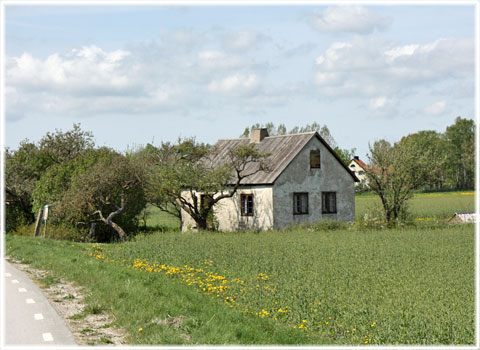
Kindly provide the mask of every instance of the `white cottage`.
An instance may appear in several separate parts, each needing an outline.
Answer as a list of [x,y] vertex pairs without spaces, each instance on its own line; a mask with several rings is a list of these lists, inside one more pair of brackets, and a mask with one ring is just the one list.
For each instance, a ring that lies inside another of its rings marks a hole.
[[[261,171],[242,180],[241,186],[233,197],[221,200],[214,207],[214,214],[219,230],[226,231],[249,230],[264,230],[278,228],[297,223],[314,222],[326,219],[353,221],[355,216],[355,182],[359,181],[332,149],[317,132],[275,136],[268,136],[266,129],[252,130],[252,138],[220,139],[215,146],[218,151],[217,160],[221,164],[231,149],[253,142],[261,153],[269,154],[270,171],[266,172]],[[195,222],[186,212],[182,211],[183,230],[195,229]],[[246,168],[245,172],[250,174],[252,169]]]
[[361,160],[360,160],[358,156],[354,156],[354,159],[351,160],[349,164],[349,170],[359,179],[359,183],[355,184],[357,185],[361,185],[369,187],[368,186],[368,177],[366,174],[366,170],[368,166]]

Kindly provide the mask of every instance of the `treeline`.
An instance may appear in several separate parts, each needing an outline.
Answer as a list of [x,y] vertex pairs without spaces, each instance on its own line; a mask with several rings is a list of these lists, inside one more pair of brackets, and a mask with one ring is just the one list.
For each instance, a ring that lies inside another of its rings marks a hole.
[[437,190],[471,190],[475,188],[475,156],[476,152],[475,143],[475,124],[473,120],[457,117],[454,123],[446,128],[445,132],[441,133],[433,131],[421,131],[407,136],[401,139],[408,139],[421,153],[429,155],[433,164],[432,171],[429,182],[425,185],[423,189]]

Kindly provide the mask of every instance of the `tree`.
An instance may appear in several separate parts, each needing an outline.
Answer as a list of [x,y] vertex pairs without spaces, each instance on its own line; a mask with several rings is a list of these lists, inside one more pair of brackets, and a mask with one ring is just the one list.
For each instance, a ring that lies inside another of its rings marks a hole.
[[35,215],[33,211],[32,194],[36,183],[51,163],[40,151],[34,143],[25,140],[20,143],[19,149],[12,151],[6,148],[5,155],[5,181],[6,207],[6,228],[7,232],[15,230],[18,225],[34,223]]
[[144,180],[144,184],[145,198],[147,202],[165,212],[178,218],[181,227],[182,225],[181,208],[179,204],[170,193],[171,188],[167,188],[164,184],[166,174],[163,173],[165,169],[163,166],[171,162],[175,163],[175,155],[174,146],[167,142],[162,143],[160,147],[156,147],[150,144],[148,144],[144,147],[131,154],[132,160],[136,163],[138,167],[142,168],[145,175]]
[[[34,213],[47,204],[56,208],[64,199],[64,195],[69,188],[73,178],[86,172],[102,158],[109,160],[111,156],[111,150],[105,147],[87,151],[73,159],[65,161],[61,163],[51,165],[36,183],[32,195]],[[57,216],[55,210],[52,210],[50,217],[52,223],[60,223],[63,219]]]
[[[136,217],[144,208],[146,203],[144,198],[142,174],[127,157],[111,150],[109,157],[102,157],[92,166],[88,170],[74,175],[69,187],[57,209],[66,220],[75,225],[81,224],[88,226],[93,223],[100,222],[117,234],[120,240],[124,240],[127,236],[126,229],[133,230],[138,226]],[[101,240],[112,240],[111,236],[97,237]]]
[[15,229],[18,224],[28,224],[34,222],[35,214],[32,197],[36,184],[49,168],[57,164],[74,159],[87,151],[93,149],[93,139],[91,133],[87,132],[81,130],[79,124],[74,124],[72,131],[63,132],[57,129],[55,133],[48,133],[42,138],[38,144],[25,140],[21,142],[18,149],[13,151],[8,149],[5,152],[5,181],[6,203],[8,204],[6,208],[6,214],[7,232]]
[[[181,209],[188,213],[195,221],[199,229],[212,229],[212,223],[208,221],[212,216],[214,205],[223,199],[233,197],[240,185],[242,180],[260,171],[268,171],[266,160],[267,155],[259,153],[254,144],[238,147],[229,151],[225,163],[217,163],[218,150],[214,147],[198,143],[193,139],[179,140],[177,146],[165,143],[160,146],[155,167],[155,176],[149,178],[151,187],[149,191],[155,190],[164,202],[164,206],[159,206],[161,210],[167,211],[171,208]],[[247,165],[253,163],[257,164],[252,171],[246,172]]]
[[340,158],[344,164],[348,166],[353,158],[356,152],[356,148],[353,148],[349,150],[347,149],[341,149],[337,146],[334,150]]
[[93,150],[94,146],[93,135],[91,132],[82,130],[79,124],[73,124],[73,129],[65,132],[56,129],[55,133],[48,132],[39,142],[39,150],[55,164],[60,164],[66,161],[73,160],[87,151]]
[[417,146],[413,139],[407,137],[392,146],[390,143],[384,140],[377,141],[371,146],[369,145],[370,153],[369,158],[370,162],[370,166],[365,169],[367,175],[369,179],[369,187],[380,196],[381,201],[387,224],[392,224],[398,221],[406,211],[406,203],[413,195],[412,191],[424,185],[430,181],[435,165],[430,152],[425,152]]
[[447,175],[450,179],[451,187],[458,189],[463,188],[465,189],[474,187],[475,153],[475,125],[473,120],[457,117],[454,124],[446,128],[445,136],[444,136],[447,143]]

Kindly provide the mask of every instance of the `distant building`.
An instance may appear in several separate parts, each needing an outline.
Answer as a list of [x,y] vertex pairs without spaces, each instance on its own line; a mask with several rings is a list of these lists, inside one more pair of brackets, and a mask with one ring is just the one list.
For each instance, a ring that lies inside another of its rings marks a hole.
[[476,223],[477,221],[477,217],[475,212],[456,212],[448,221],[448,223]]
[[354,156],[354,159],[352,159],[349,165],[350,172],[351,170],[359,180],[359,182],[355,184],[357,186],[361,184],[362,185],[368,187],[368,178],[366,174],[365,170],[368,166],[361,160],[360,160],[358,156]]
[[[232,198],[223,199],[213,206],[214,214],[219,230],[227,231],[248,230],[263,230],[283,227],[292,224],[309,223],[327,219],[353,221],[355,217],[355,182],[359,181],[339,157],[318,133],[314,132],[276,136],[269,136],[266,129],[253,130],[251,138],[220,139],[215,146],[218,152],[214,163],[219,164],[226,162],[230,150],[240,146],[254,143],[260,152],[269,155],[267,159],[271,170],[267,172],[262,171],[243,179],[240,187]],[[187,212],[182,211],[182,230],[196,229],[196,223]],[[249,174],[259,165],[251,162],[244,171]],[[202,193],[193,193],[201,200]]]

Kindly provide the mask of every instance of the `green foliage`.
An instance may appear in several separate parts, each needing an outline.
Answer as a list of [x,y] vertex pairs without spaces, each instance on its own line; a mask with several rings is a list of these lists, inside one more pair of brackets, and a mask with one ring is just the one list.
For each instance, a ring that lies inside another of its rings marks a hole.
[[146,204],[143,188],[142,171],[135,167],[135,164],[124,156],[112,151],[107,153],[103,153],[93,165],[89,167],[87,171],[77,173],[72,177],[70,186],[62,198],[56,209],[59,217],[75,226],[82,225],[88,228],[92,222],[100,222],[100,226],[95,232],[95,238],[99,241],[109,241],[114,239],[114,233],[118,233],[120,239],[124,239],[126,235],[134,233],[138,230],[138,215],[144,208]]
[[475,124],[473,120],[457,117],[454,124],[446,128],[445,139],[447,142],[446,172],[445,176],[450,179],[451,187],[458,189],[474,189],[475,157]]
[[73,160],[93,148],[93,141],[91,133],[87,132],[81,130],[79,124],[74,124],[72,131],[63,132],[58,130],[54,133],[48,133],[36,144],[25,140],[21,142],[18,149],[13,151],[7,149],[5,153],[5,183],[6,199],[10,207],[7,211],[6,226],[9,231],[14,229],[21,224],[34,222],[36,213],[33,208],[33,193],[37,183],[46,172],[54,165]]
[[83,154],[86,151],[93,150],[94,146],[93,135],[91,132],[81,130],[80,124],[73,124],[73,129],[65,132],[57,129],[54,134],[49,132],[39,141],[39,148],[46,157],[50,159],[53,163],[60,164],[64,162],[72,160]]
[[370,189],[376,193],[380,198],[383,207],[385,220],[387,224],[395,224],[402,222],[402,218],[406,216],[406,203],[413,195],[413,191],[420,188],[429,182],[436,166],[434,158],[431,153],[418,147],[414,139],[406,137],[392,146],[385,140],[376,141],[370,148],[370,166],[365,169],[368,179]]
[[[32,194],[33,202],[33,209],[35,213],[46,204],[52,205],[54,207],[60,204],[66,192],[70,186],[73,176],[79,176],[87,171],[97,162],[102,159],[109,161],[112,150],[104,147],[94,150],[88,151],[74,159],[57,164],[52,165],[45,173],[36,184]],[[55,210],[52,211],[54,221],[55,219]]]

